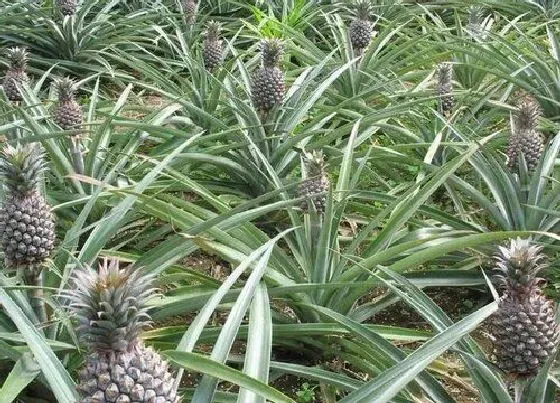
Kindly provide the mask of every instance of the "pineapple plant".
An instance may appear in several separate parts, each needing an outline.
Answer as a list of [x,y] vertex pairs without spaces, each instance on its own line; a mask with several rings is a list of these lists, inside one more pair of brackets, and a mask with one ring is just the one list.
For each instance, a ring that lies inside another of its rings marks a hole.
[[70,16],[75,14],[77,10],[78,4],[77,0],[58,0],[57,2],[60,10],[62,14],[66,16]]
[[252,78],[251,91],[253,102],[257,109],[265,113],[269,111],[275,106],[282,103],[285,93],[285,86],[284,75],[279,66],[280,60],[283,53],[283,42],[277,39],[270,39],[261,42],[262,67],[255,72]]
[[451,63],[441,63],[437,68],[437,94],[440,98],[440,108],[442,115],[448,118],[452,115],[454,106],[453,87],[453,67]]
[[187,24],[191,25],[195,23],[198,9],[198,5],[196,1],[194,0],[184,0],[183,3],[183,9],[185,16],[185,20]]
[[0,213],[0,243],[4,256],[6,268],[12,269],[23,268],[31,272],[36,272],[44,261],[51,255],[55,243],[54,223],[50,207],[39,190],[39,183],[46,168],[42,150],[38,145],[15,146],[6,145],[0,153],[0,174],[4,179],[8,192]]
[[322,151],[314,151],[312,152],[303,152],[302,157],[304,168],[305,180],[298,185],[297,192],[297,197],[306,197],[302,202],[301,207],[303,211],[308,211],[308,201],[312,202],[315,208],[318,213],[324,213],[326,202],[326,197],[324,193],[329,191],[330,187],[330,180],[326,171],[324,157]]
[[55,87],[58,93],[59,102],[54,115],[54,120],[63,130],[67,130],[79,128],[83,121],[83,112],[81,107],[75,99],[75,82],[70,78],[67,77],[58,79],[55,83]]
[[530,241],[517,238],[511,241],[508,247],[500,247],[500,254],[497,260],[497,281],[505,287],[504,293],[499,303],[499,309],[491,319],[491,329],[494,345],[494,357],[500,369],[512,375],[519,377],[533,377],[555,349],[559,338],[559,331],[555,318],[555,308],[554,303],[542,294],[537,275],[544,267],[544,261],[545,257],[539,246],[531,246]]
[[10,65],[6,73],[3,83],[3,89],[8,99],[13,102],[18,102],[23,100],[19,87],[28,81],[28,77],[26,71],[28,58],[28,54],[25,48],[21,47],[14,47],[7,50],[7,55]]
[[507,151],[508,159],[508,168],[515,168],[519,162],[519,159],[523,156],[529,171],[533,171],[539,164],[544,148],[544,142],[543,137],[538,130],[538,120],[542,113],[540,106],[537,100],[531,96],[526,94],[521,94],[517,105],[517,109],[513,117],[513,130],[511,134]]
[[221,63],[223,58],[223,52],[222,43],[219,37],[220,29],[220,24],[212,21],[208,23],[207,32],[204,44],[203,56],[204,60],[205,68],[210,71],[212,71],[218,67]]
[[173,378],[166,361],[150,347],[146,347],[141,338],[142,331],[151,323],[146,302],[153,295],[152,276],[143,274],[140,270],[130,267],[120,269],[118,260],[105,261],[97,270],[87,267],[76,271],[73,277],[73,289],[67,291],[62,295],[67,298],[70,311],[75,314],[79,322],[78,334],[89,350],[85,366],[80,370],[78,389],[82,397],[79,403],[110,402],[126,403],[131,402],[176,403],[179,399],[176,394]]
[[364,1],[359,1],[356,6],[355,18],[351,22],[349,28],[350,41],[353,48],[359,52],[362,52],[369,44],[372,38],[373,30],[371,19],[371,11],[368,3]]

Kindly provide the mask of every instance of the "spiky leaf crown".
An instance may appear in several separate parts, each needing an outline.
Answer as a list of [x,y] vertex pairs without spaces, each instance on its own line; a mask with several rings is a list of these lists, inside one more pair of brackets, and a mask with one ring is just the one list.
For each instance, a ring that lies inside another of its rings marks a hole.
[[74,98],[75,91],[76,89],[75,85],[75,81],[69,77],[64,77],[56,80],[55,83],[55,87],[59,97],[59,101],[65,101],[70,100]]
[[19,144],[14,147],[8,144],[6,144],[0,153],[0,174],[4,179],[7,186],[12,194],[22,196],[35,191],[41,179],[41,175],[46,169],[46,165],[44,160],[42,147],[36,144],[21,145]]
[[27,64],[28,58],[28,53],[26,49],[22,47],[14,47],[6,50],[6,55],[10,63],[11,68],[16,69],[25,69]]
[[325,169],[325,164],[323,152],[322,150],[314,150],[311,152],[304,152],[302,156],[305,167],[306,173],[308,177],[312,177],[320,175],[324,173]]
[[530,95],[523,93],[518,94],[519,98],[517,102],[517,110],[514,116],[514,129],[520,134],[528,134],[537,130],[538,124],[538,120],[542,113],[541,107],[536,99]]
[[207,41],[211,41],[213,42],[218,40],[219,38],[220,31],[221,27],[220,23],[214,21],[210,21],[207,25],[206,38]]
[[130,266],[124,269],[119,268],[119,263],[115,260],[110,260],[100,265],[98,271],[88,267],[77,271],[73,277],[73,289],[63,294],[70,301],[69,308],[79,319],[78,333],[82,339],[92,351],[103,353],[130,351],[139,346],[141,333],[150,323],[150,318],[146,304],[155,291],[152,285],[153,276],[144,274],[140,270],[134,269]]
[[530,240],[518,238],[510,241],[508,247],[499,247],[500,254],[498,255],[496,265],[497,274],[495,277],[499,283],[506,286],[506,290],[507,296],[517,299],[522,299],[530,296],[532,290],[538,287],[538,280],[537,275],[545,266],[545,261],[546,257],[542,252],[542,247],[531,244]]
[[261,43],[261,49],[263,64],[265,68],[277,67],[284,50],[284,45],[282,41],[278,39],[270,39],[268,40],[263,40]]
[[371,7],[369,3],[365,1],[360,1],[356,4],[355,11],[355,15],[357,19],[364,21],[370,21],[372,12]]
[[450,62],[440,63],[437,67],[437,86],[438,94],[443,95],[447,94],[453,91],[453,81],[452,83],[453,75],[453,66]]

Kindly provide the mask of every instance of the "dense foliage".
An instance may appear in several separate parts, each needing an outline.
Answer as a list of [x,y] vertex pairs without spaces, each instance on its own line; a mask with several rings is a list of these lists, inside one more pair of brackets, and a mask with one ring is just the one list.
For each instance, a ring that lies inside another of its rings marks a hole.
[[560,332],[554,299],[559,291],[558,259],[560,215],[560,0],[385,1],[235,0],[0,0],[0,173],[2,180],[0,219],[0,402],[326,402],[436,402],[547,403],[557,401],[558,369],[555,363]]

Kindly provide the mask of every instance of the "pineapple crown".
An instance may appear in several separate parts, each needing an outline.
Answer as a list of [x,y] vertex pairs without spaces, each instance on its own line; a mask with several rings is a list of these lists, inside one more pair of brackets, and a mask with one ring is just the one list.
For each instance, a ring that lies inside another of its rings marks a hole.
[[484,20],[485,16],[485,11],[483,7],[479,6],[471,6],[469,9],[467,28],[474,34],[479,36],[482,31],[482,24]]
[[357,19],[364,21],[370,21],[371,19],[371,14],[372,12],[370,3],[366,1],[359,1],[356,3],[355,10],[355,15]]
[[264,40],[260,43],[261,49],[262,58],[264,67],[267,68],[277,67],[284,50],[284,46],[283,42],[279,39],[270,39]]
[[22,145],[19,144],[14,147],[8,144],[0,152],[0,174],[4,179],[7,186],[11,193],[24,196],[35,191],[41,179],[41,175],[46,169],[42,147],[36,144]]
[[521,134],[530,133],[537,130],[539,117],[542,116],[542,111],[538,101],[531,95],[524,93],[517,93],[519,98],[516,104],[517,108],[514,117],[514,127],[516,131]]
[[76,90],[75,82],[72,78],[68,77],[63,77],[55,80],[55,87],[59,97],[59,101],[66,101],[74,99],[75,90]]
[[207,41],[216,42],[219,38],[219,36],[221,27],[220,23],[219,23],[215,21],[211,21],[207,23],[206,39]]
[[153,294],[155,290],[152,286],[153,276],[144,274],[139,270],[129,266],[124,269],[120,269],[118,260],[106,260],[99,267],[97,271],[89,267],[84,268],[76,271],[72,279],[74,288],[65,292],[63,296],[69,299],[69,308],[79,319],[78,333],[82,339],[92,351],[103,353],[131,351],[139,345],[141,333],[145,327],[149,326],[151,320],[146,305],[147,301]]
[[545,262],[546,257],[542,252],[542,247],[534,245],[532,246],[530,240],[518,238],[510,241],[508,247],[499,247],[499,252],[496,263],[496,270],[498,273],[495,277],[498,283],[506,287],[507,295],[516,299],[523,299],[527,297],[538,287],[538,283],[540,279],[536,277],[539,271],[545,267]]
[[11,68],[16,69],[21,69],[21,70],[25,69],[27,64],[28,58],[28,53],[25,47],[14,47],[6,50],[6,55],[10,63]]
[[453,81],[452,83],[453,75],[453,67],[452,63],[448,62],[443,62],[445,63],[440,63],[437,67],[436,71],[437,79],[437,91],[439,95],[444,95],[448,94],[453,91]]
[[325,164],[323,152],[322,150],[314,150],[311,152],[303,152],[302,157],[304,164],[307,177],[313,177],[322,175],[325,171]]

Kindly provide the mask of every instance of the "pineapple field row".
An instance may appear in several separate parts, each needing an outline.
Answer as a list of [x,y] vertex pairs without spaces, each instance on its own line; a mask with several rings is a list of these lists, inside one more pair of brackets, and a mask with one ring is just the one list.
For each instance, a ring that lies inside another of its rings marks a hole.
[[212,403],[344,403],[423,402],[560,403],[559,324],[560,268],[560,0],[249,0],[0,0],[0,403]]

